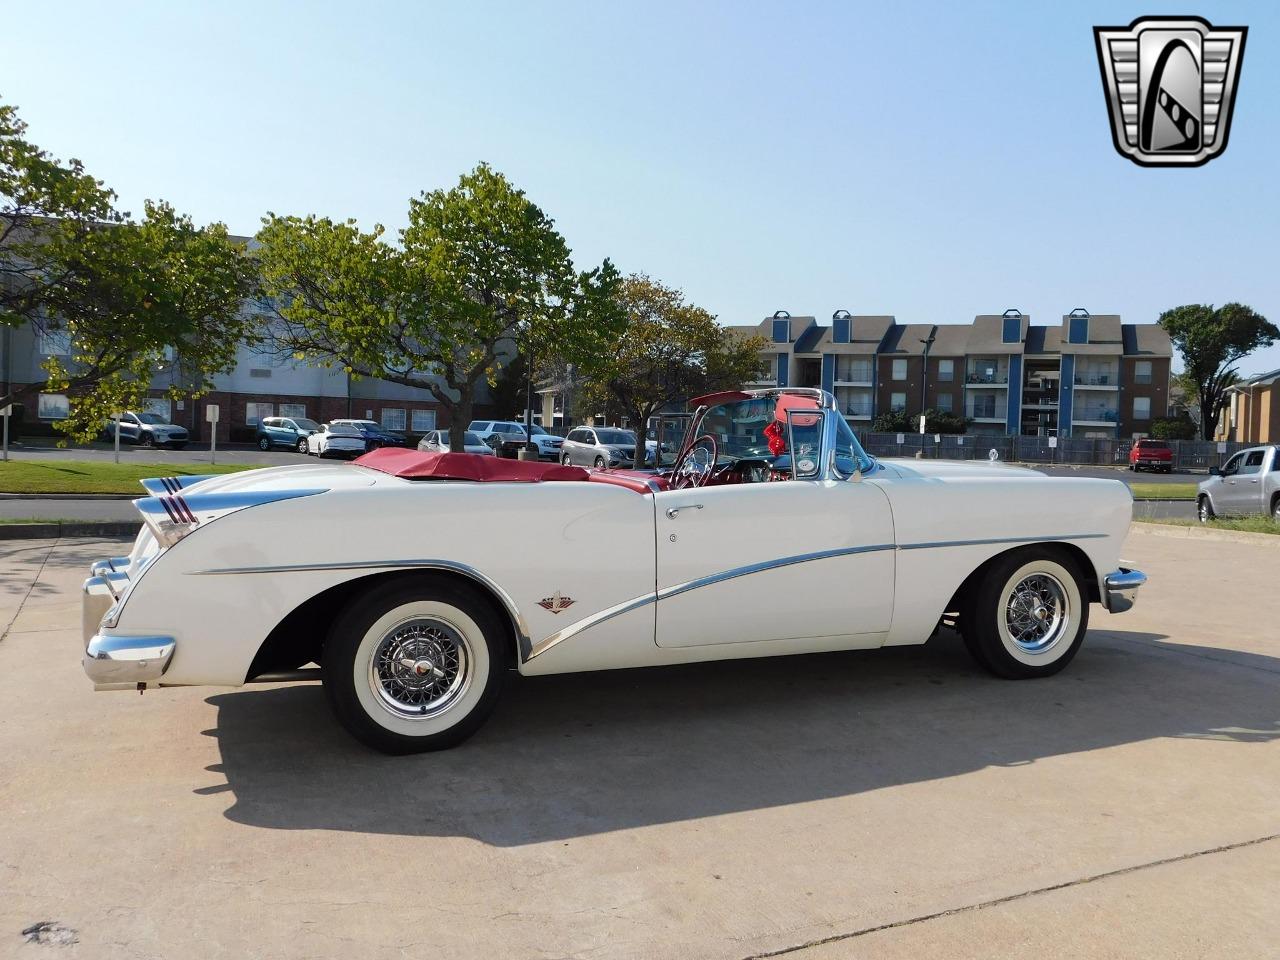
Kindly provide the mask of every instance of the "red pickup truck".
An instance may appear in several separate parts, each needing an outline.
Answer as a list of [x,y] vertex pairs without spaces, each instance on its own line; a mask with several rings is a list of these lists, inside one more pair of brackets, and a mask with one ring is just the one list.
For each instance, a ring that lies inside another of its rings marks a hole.
[[1173,452],[1165,440],[1141,439],[1135,441],[1129,452],[1129,470],[1138,471],[1145,469],[1167,473],[1171,473],[1173,464]]

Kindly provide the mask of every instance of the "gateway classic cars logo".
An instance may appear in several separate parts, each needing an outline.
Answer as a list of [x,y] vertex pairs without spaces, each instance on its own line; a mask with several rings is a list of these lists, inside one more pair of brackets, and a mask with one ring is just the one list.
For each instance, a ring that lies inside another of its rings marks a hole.
[[1247,27],[1215,27],[1199,17],[1143,17],[1124,27],[1094,27],[1094,32],[1115,147],[1120,154],[1143,166],[1199,166],[1221,154],[1226,149]]

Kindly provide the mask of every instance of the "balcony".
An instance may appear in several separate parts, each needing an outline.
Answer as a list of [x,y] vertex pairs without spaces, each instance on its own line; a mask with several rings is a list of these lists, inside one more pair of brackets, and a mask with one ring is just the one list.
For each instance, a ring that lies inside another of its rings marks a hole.
[[997,402],[994,397],[985,398],[977,397],[971,397],[965,406],[965,414],[967,418],[982,422],[1005,422],[1007,418],[1007,403],[1002,401]]
[[1056,410],[1059,406],[1059,396],[1055,393],[1045,393],[1033,392],[1024,394],[1022,404],[1023,408],[1030,409]]
[[1118,421],[1118,413],[1117,408],[1097,405],[1084,405],[1074,409],[1072,415],[1072,424],[1095,425],[1115,425]]
[[835,374],[835,381],[836,385],[857,386],[871,386],[873,382],[873,367],[871,363],[850,363],[838,365]]
[[965,374],[965,380],[966,386],[982,386],[1005,387],[1008,383],[1008,366],[994,360],[979,360],[970,362]]
[[1119,385],[1119,376],[1117,368],[1089,368],[1078,371],[1075,375],[1073,381],[1075,386],[1086,389],[1117,390]]

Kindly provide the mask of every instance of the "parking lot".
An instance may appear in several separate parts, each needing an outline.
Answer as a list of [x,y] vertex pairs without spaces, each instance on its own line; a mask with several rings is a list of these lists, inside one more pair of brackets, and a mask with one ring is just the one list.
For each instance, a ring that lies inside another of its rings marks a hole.
[[540,679],[514,679],[494,719],[472,740],[451,752],[398,759],[369,753],[340,731],[313,684],[93,694],[80,669],[79,584],[91,559],[118,551],[113,541],[0,543],[0,810],[0,956],[37,956],[48,950],[22,936],[70,940],[65,957],[286,956],[327,957],[747,957],[1266,956],[1280,943],[1280,662],[1279,547],[1132,532],[1124,553],[1152,577],[1133,612],[1111,618],[1097,606],[1087,645],[1066,672],[1050,681],[1007,683],[981,673],[947,632],[924,647]]

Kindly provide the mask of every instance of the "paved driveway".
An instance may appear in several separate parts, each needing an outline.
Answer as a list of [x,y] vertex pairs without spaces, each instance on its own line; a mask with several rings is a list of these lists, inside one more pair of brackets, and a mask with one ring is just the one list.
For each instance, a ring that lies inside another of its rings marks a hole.
[[59,957],[555,957],[634,958],[1087,956],[1263,957],[1280,941],[1280,644],[1277,546],[1183,540],[1137,531],[1124,552],[1153,576],[1135,611],[1114,618],[1094,607],[1094,630],[1072,667],[1052,681],[1008,683],[980,673],[949,634],[918,648],[514,681],[493,720],[472,740],[453,752],[401,759],[372,754],[351,742],[328,716],[320,688],[307,685],[93,694],[80,671],[77,585],[89,560],[118,550],[110,542],[0,543],[0,781],[0,956],[46,956],[20,933],[44,920],[46,937],[78,938]]

